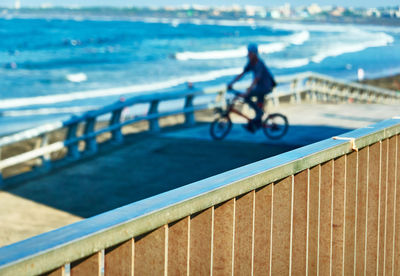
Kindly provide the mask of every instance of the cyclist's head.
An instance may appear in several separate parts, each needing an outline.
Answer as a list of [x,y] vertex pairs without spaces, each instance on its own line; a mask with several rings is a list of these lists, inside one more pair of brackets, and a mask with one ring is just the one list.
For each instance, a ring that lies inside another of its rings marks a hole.
[[256,54],[257,56],[258,52],[258,48],[257,44],[253,43],[250,43],[247,48],[248,49],[248,53]]

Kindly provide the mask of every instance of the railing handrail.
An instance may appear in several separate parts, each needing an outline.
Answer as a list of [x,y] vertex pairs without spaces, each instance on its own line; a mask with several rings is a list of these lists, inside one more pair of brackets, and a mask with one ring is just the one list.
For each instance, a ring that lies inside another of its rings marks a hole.
[[163,101],[182,98],[193,95],[193,96],[216,93],[218,91],[212,91],[204,92],[203,90],[195,89],[191,90],[186,90],[160,93],[160,92],[149,94],[134,96],[124,101],[118,101],[95,110],[88,111],[79,116],[74,115],[65,120],[47,124],[20,132],[18,133],[0,138],[0,147],[25,140],[34,138],[46,133],[57,130],[78,122],[82,122],[91,117],[97,117],[114,111],[117,109],[128,107],[135,104],[146,103],[156,100]]
[[381,94],[388,96],[391,96],[396,98],[400,98],[400,93],[387,89],[369,85],[367,84],[358,83],[353,81],[349,81],[328,76],[313,72],[305,72],[302,78],[303,79],[315,78],[329,82],[338,84],[344,86],[349,86],[355,88],[364,90],[368,90],[370,92]]
[[33,274],[38,274],[46,272],[114,245],[162,226],[220,203],[301,171],[344,155],[400,133],[400,116],[363,128],[346,133],[334,138],[328,139],[273,157],[256,162],[164,193],[96,216],[14,244],[0,248],[0,275],[19,275],[28,270]]
[[[122,138],[121,127],[142,120],[148,120],[150,124],[150,129],[156,132],[159,128],[157,119],[166,116],[178,114],[185,114],[186,120],[191,125],[194,121],[193,112],[202,109],[208,109],[222,103],[214,99],[214,105],[208,104],[193,106],[193,98],[204,95],[223,95],[226,91],[226,84],[202,89],[191,89],[169,92],[157,92],[134,96],[122,101],[121,100],[98,109],[89,111],[77,116],[73,116],[66,120],[48,124],[27,130],[8,136],[0,138],[0,148],[26,140],[40,137],[46,140],[47,134],[67,127],[69,135],[63,141],[52,144],[42,143],[39,149],[34,149],[0,161],[0,186],[2,181],[1,170],[6,168],[26,162],[35,158],[42,158],[63,148],[62,143],[68,148],[69,162],[79,158],[78,141],[88,142],[85,149],[88,153],[93,154],[97,149],[96,135],[114,131],[113,136],[114,140],[120,142]],[[371,96],[387,102],[387,98],[400,100],[400,93],[367,85],[337,79],[312,72],[305,72],[297,74],[276,77],[277,83],[292,83],[290,90],[286,93],[280,92],[269,94],[267,98],[277,106],[280,98],[290,96],[292,101],[294,97],[297,102],[301,102],[301,94],[306,93],[323,94],[334,97],[339,96],[344,99],[351,98],[361,101],[367,101],[366,97]],[[133,119],[128,119],[123,122],[118,121],[123,109],[134,105],[148,103],[150,107],[146,116],[137,116]],[[158,107],[159,102],[184,98],[187,102],[183,108],[168,112],[159,112]],[[115,118],[110,120],[110,124],[98,130],[93,129],[97,118],[106,114],[112,114]],[[358,93],[335,95],[325,89],[327,85],[334,87],[334,90],[341,87],[345,90],[359,89]],[[86,132],[76,137],[76,127],[82,123],[86,123]],[[239,89],[244,89],[248,86],[248,82],[243,82],[235,86]],[[52,163],[46,161],[48,165]],[[50,166],[46,166],[47,170]]]
[[[0,185],[5,185],[2,181],[2,176],[1,171],[6,168],[16,165],[38,158],[42,158],[46,163],[45,170],[38,170],[39,173],[43,173],[51,168],[52,162],[48,157],[51,153],[59,151],[64,148],[68,148],[68,156],[73,158],[64,159],[65,163],[72,162],[80,157],[81,153],[78,148],[78,142],[83,141],[87,142],[85,150],[91,154],[97,151],[98,144],[96,137],[101,134],[107,132],[111,132],[114,142],[121,142],[123,136],[121,130],[123,126],[147,119],[150,123],[150,128],[153,132],[158,130],[158,119],[162,117],[179,114],[185,114],[185,122],[190,125],[194,123],[194,112],[203,109],[209,109],[221,105],[222,97],[217,98],[210,100],[205,104],[193,103],[194,98],[200,96],[215,96],[224,94],[225,90],[217,90],[213,89],[205,91],[201,89],[188,89],[169,92],[157,92],[149,94],[139,95],[110,104],[96,110],[87,111],[81,115],[73,115],[68,119],[63,121],[59,121],[23,131],[12,135],[0,138],[0,148],[9,145],[15,144],[29,139],[40,138],[45,142],[41,144],[39,148],[27,151],[0,161]],[[124,109],[135,105],[150,104],[147,114],[143,115],[135,114],[134,118],[125,118],[121,122],[121,116]],[[182,107],[177,107],[172,110],[158,110],[159,103],[170,100],[184,100],[186,104]],[[67,129],[67,135],[63,140],[49,144],[47,136],[50,133],[62,129]],[[99,129],[95,129],[94,125],[99,117],[108,114],[112,115],[109,124]],[[85,129],[84,133],[77,135],[77,129],[78,125],[85,123]]]

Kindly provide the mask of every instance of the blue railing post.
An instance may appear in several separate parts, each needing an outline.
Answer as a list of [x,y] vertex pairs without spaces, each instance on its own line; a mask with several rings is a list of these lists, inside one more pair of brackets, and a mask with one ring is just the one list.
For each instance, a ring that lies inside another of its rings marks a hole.
[[[50,154],[48,153],[46,154],[45,154],[41,157],[42,163],[42,169],[46,170],[50,170],[51,162]],[[41,138],[41,142],[40,147],[44,147],[48,145],[49,143],[48,133],[45,133],[40,136]]]
[[[150,127],[150,131],[155,132],[161,131],[160,130],[158,118],[153,118],[149,120]],[[149,112],[148,112],[150,115],[159,113],[158,112],[158,110],[159,100],[153,100],[150,105]]]
[[[121,109],[117,109],[112,112],[112,116],[110,122],[110,126],[119,125],[121,121],[121,116],[123,108],[119,108]],[[121,131],[121,127],[119,127],[113,130],[112,131],[112,139],[114,142],[121,143],[123,140],[123,136]]]
[[96,117],[90,117],[92,116],[88,117],[86,121],[84,134],[86,138],[85,141],[86,146],[85,147],[85,152],[91,154],[92,154],[96,153],[98,149],[98,145],[96,139],[96,135],[94,135],[95,124],[96,122]]
[[[195,123],[195,118],[193,109],[193,103],[194,95],[187,95],[185,99],[185,106],[184,104],[185,111],[185,125],[190,126],[194,125]],[[192,109],[188,111],[185,110],[188,109]]]
[[[2,169],[0,167],[0,187],[2,187],[3,181],[2,173]],[[0,146],[0,163],[2,159],[1,154],[2,156],[2,149]]]
[[294,79],[292,83],[293,87],[292,87],[294,95],[295,95],[295,101],[297,104],[301,103],[301,96],[299,86],[299,81],[298,79]]
[[279,96],[276,92],[277,91],[272,91],[271,95],[273,96],[271,97],[273,102],[274,106],[279,106],[280,103]]
[[77,135],[78,122],[73,122],[72,124],[68,126],[68,128],[66,140],[65,142],[68,143],[68,147],[67,145],[68,151],[67,156],[70,158],[74,159],[78,159],[80,156],[80,154],[77,141],[73,141],[71,144],[71,141],[76,139]]
[[307,88],[307,93],[309,94],[309,98],[312,103],[316,103],[318,99],[318,96],[316,92],[313,87],[313,82],[311,78],[312,77],[308,77],[305,81],[305,85]]

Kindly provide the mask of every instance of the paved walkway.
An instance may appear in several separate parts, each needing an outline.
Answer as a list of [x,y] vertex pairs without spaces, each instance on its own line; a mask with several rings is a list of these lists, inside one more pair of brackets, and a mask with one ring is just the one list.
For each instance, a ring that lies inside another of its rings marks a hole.
[[191,128],[176,127],[155,135],[144,133],[128,136],[123,145],[65,168],[55,171],[50,174],[7,189],[0,193],[0,220],[5,223],[0,223],[0,246],[7,244],[101,213],[181,186],[207,177],[311,143],[343,133],[351,129],[363,127],[384,119],[399,115],[398,108],[394,106],[373,105],[346,105],[293,105],[281,106],[279,111],[288,116],[290,124],[290,130],[284,139],[277,141],[267,140],[263,133],[252,134],[245,132],[237,120],[232,131],[224,141],[211,141],[209,134],[209,123],[203,122]]
[[[288,132],[282,139],[276,140],[267,139],[263,133],[259,131],[254,134],[245,131],[242,126],[245,122],[243,119],[237,118],[232,130],[224,140],[228,141],[247,142],[274,145],[286,145],[296,147],[303,146],[344,133],[354,129],[361,128],[373,124],[400,114],[399,106],[355,104],[303,104],[299,105],[282,105],[270,110],[271,113],[278,112],[287,116],[290,126]],[[209,133],[209,126],[205,125],[197,128],[184,129],[166,134],[167,137],[184,138],[206,140],[211,140]]]

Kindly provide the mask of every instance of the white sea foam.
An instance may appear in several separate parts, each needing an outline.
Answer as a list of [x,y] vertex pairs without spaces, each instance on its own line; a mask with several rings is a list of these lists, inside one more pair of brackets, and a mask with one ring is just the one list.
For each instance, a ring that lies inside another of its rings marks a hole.
[[[314,62],[319,63],[323,60],[328,57],[333,57],[348,53],[352,53],[357,52],[373,47],[382,47],[394,42],[394,38],[386,33],[374,33],[373,35],[368,33],[363,33],[357,32],[358,36],[354,36],[351,40],[345,41],[340,41],[328,44],[324,47],[315,55],[310,59]],[[354,34],[350,33],[349,35],[350,37]]]
[[309,24],[303,23],[305,24],[293,23],[274,23],[269,25],[272,28],[277,30],[296,31],[304,31],[304,30],[313,32],[334,33],[345,33],[359,31],[359,30],[366,31],[374,33],[375,32],[385,32],[400,33],[400,27],[396,26],[387,26],[365,25],[366,26],[360,25],[336,24]]
[[[259,53],[264,54],[270,54],[276,52],[280,52],[284,50],[288,45],[287,43],[283,43],[277,42],[278,43],[265,44],[259,45],[258,49]],[[247,56],[247,51],[246,54]]]
[[310,33],[307,31],[300,31],[302,32],[298,32],[292,35],[288,36],[287,40],[290,44],[297,45],[297,46],[300,45],[304,44],[310,37]]
[[75,74],[68,74],[65,78],[71,82],[83,82],[87,80],[87,75],[84,73],[79,73]]
[[255,21],[251,19],[245,20],[212,20],[206,19],[208,20],[194,21],[192,20],[188,22],[192,23],[197,22],[197,25],[208,25],[225,26],[230,27],[249,26],[254,26],[252,27],[259,25]]
[[[240,47],[240,48],[225,50],[218,50],[210,51],[194,52],[190,51],[178,53],[175,55],[176,59],[184,61],[187,60],[213,60],[218,59],[239,58],[247,56],[247,51],[246,47]],[[310,35],[308,31],[303,31],[281,38],[282,42],[278,42],[266,44],[259,45],[259,52],[262,54],[269,54],[282,51],[291,44],[296,45],[301,45],[309,39]]]
[[10,110],[1,112],[1,116],[6,117],[17,117],[24,116],[43,115],[66,114],[73,113],[79,113],[84,112],[98,108],[95,106],[86,106],[82,107],[76,106],[74,107],[52,108],[40,108],[36,109],[14,110]]
[[228,50],[219,50],[211,51],[197,52],[193,52],[189,51],[175,54],[176,59],[184,61],[184,60],[188,60],[192,59],[193,60],[214,59],[215,59],[238,58],[246,56],[247,52],[246,47],[240,47],[240,48]]
[[[251,19],[247,20],[225,20],[203,19],[193,18],[191,19],[180,19],[179,22],[181,24],[187,23],[186,24],[200,25],[223,26],[235,27],[238,26],[262,26],[266,24],[261,24]],[[156,23],[169,24],[174,25],[174,21],[177,19],[167,18],[161,18],[148,17],[144,18],[138,18],[136,19],[134,18],[129,21],[151,23]]]
[[[247,47],[239,47],[241,48],[226,50],[205,51],[203,52],[184,52],[176,54],[176,59],[181,60],[203,60],[222,59],[247,57]],[[259,52],[261,53],[268,54],[276,52],[279,52],[283,50],[287,47],[287,43],[271,43],[269,44],[265,44],[259,45]]]
[[171,21],[171,25],[176,28],[176,27],[180,26],[178,25],[182,23],[181,22],[179,19],[174,19]]
[[344,33],[350,31],[348,30],[356,29],[356,27],[351,25],[335,24],[310,24],[288,23],[274,23],[270,25],[270,27],[277,30],[296,31],[304,31],[321,32],[328,33],[337,32]]
[[141,92],[147,92],[165,89],[186,83],[187,82],[201,82],[214,80],[221,77],[239,74],[242,70],[242,68],[230,68],[226,69],[216,70],[188,77],[184,77],[167,80],[162,82],[114,88],[75,92],[72,93],[53,95],[8,99],[0,100],[0,108],[3,109],[30,106],[52,104],[69,102],[73,101],[97,98],[111,96],[116,96],[133,94]]
[[[289,23],[275,24],[275,23],[270,26],[274,29],[296,31],[302,31],[293,36],[298,36],[290,42],[295,45],[300,45],[310,38],[310,32],[323,32],[327,35],[322,45],[317,48],[315,53],[311,54],[310,59],[312,61],[318,63],[329,57],[333,57],[348,53],[352,53],[362,51],[368,48],[375,47],[382,47],[394,42],[394,38],[383,31],[385,29],[366,26],[334,24],[307,24]],[[296,44],[296,38],[298,39],[299,44]],[[393,29],[389,28],[388,31]]]
[[363,29],[366,30],[374,32],[381,32],[396,33],[396,34],[400,33],[400,27],[396,26],[379,26],[367,25],[369,26],[364,26]]
[[310,59],[308,58],[299,58],[297,59],[278,59],[269,61],[268,64],[271,67],[282,69],[285,68],[295,68],[304,66],[309,64],[310,63]]

